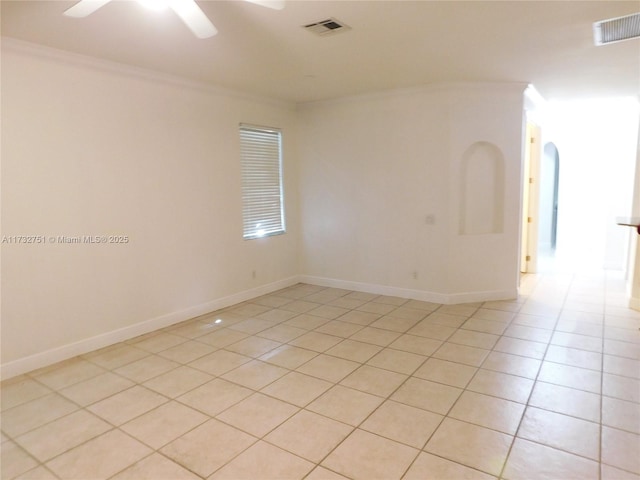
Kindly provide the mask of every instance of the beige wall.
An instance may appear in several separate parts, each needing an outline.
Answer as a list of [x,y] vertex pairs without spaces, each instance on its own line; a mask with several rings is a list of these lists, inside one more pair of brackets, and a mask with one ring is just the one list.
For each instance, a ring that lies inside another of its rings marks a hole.
[[[76,244],[2,245],[2,372],[5,377],[140,334],[301,280],[448,303],[515,297],[517,290],[522,145],[523,85],[481,85],[426,88],[298,106],[284,104],[191,84],[156,74],[13,42],[3,42],[2,67],[2,235],[127,235],[130,243],[117,245]],[[238,125],[242,122],[283,128],[288,234],[248,242],[242,241]],[[465,172],[481,172],[481,165],[498,165],[489,183],[502,183],[488,205],[470,205],[464,198],[486,199]],[[499,216],[466,228],[460,218],[470,211]],[[476,144],[481,146],[476,171],[467,164]]]
[[[37,366],[45,359],[56,359],[202,313],[221,305],[220,300],[244,292],[255,292],[285,283],[299,272],[295,112],[294,107],[175,82],[166,78],[109,64],[3,42],[2,61],[2,235],[128,235],[128,244],[100,245],[82,244],[2,245],[2,366],[22,360],[24,365]],[[242,240],[238,124],[242,122],[283,128],[287,234],[253,241]]]
[[[523,85],[490,85],[436,87],[305,105],[300,111],[300,182],[303,242],[303,270],[310,281],[448,303],[516,297],[522,152]],[[498,166],[499,192],[473,190],[489,186],[486,178],[475,178],[472,170],[465,170],[465,158],[471,147],[479,143],[502,158]],[[481,203],[494,197],[500,218],[495,227],[490,220],[486,229],[473,226],[469,232],[461,227],[461,217],[466,208],[473,212],[496,211],[489,205],[474,210],[469,203],[470,196]]]

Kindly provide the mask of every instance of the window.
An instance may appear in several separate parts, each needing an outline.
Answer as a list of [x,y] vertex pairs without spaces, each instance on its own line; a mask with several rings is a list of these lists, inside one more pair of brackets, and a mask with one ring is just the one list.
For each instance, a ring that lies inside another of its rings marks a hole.
[[251,126],[242,124],[240,128],[240,140],[242,183],[243,217],[243,239],[252,239],[285,233],[285,226],[283,202],[281,132],[277,129]]

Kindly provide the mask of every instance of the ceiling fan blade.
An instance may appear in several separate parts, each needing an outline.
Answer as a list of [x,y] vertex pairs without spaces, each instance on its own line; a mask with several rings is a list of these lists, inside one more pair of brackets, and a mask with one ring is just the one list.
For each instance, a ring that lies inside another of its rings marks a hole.
[[269,8],[277,10],[281,10],[284,8],[285,4],[285,0],[245,0],[245,1],[259,5]]
[[195,0],[174,0],[169,4],[174,11],[194,34],[198,38],[203,39],[211,37],[217,34],[217,29],[195,2]]
[[80,1],[65,11],[63,15],[76,18],[82,18],[87,16],[94,12],[112,0],[80,0]]

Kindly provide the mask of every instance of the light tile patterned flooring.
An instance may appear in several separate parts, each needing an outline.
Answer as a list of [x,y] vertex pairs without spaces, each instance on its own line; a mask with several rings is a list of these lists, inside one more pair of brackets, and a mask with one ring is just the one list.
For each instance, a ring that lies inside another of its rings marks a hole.
[[640,313],[626,308],[621,279],[603,274],[527,276],[519,300],[449,306],[301,284],[2,383],[2,479],[252,479],[491,479],[640,479]]

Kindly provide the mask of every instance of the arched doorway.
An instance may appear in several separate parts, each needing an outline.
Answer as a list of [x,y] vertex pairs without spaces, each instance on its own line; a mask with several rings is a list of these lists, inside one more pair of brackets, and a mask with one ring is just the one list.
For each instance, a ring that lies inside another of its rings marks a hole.
[[539,253],[544,256],[553,256],[555,252],[557,240],[558,206],[559,164],[559,153],[557,148],[553,142],[545,143],[540,168],[539,216],[538,245]]

